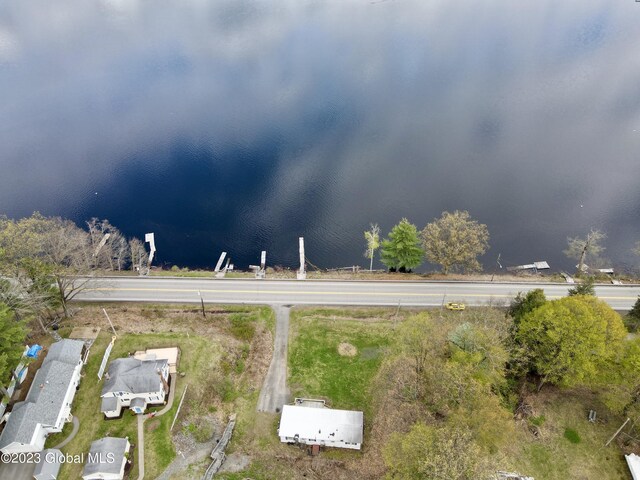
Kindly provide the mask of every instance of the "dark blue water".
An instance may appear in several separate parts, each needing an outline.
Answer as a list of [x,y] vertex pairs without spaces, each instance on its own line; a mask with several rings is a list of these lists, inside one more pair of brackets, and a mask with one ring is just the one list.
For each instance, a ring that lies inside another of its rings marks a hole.
[[583,235],[592,227],[608,232],[606,256],[617,266],[638,263],[629,250],[640,237],[640,3],[629,0],[447,2],[443,1],[214,1],[70,0],[66,2],[6,0],[0,4],[0,211],[17,218],[37,210],[82,221],[94,216],[106,217],[130,236],[155,231],[160,263],[211,267],[224,248],[241,268],[258,261],[260,249],[268,250],[268,263],[296,266],[298,235],[306,238],[308,259],[322,267],[364,264],[362,231],[372,222],[379,222],[385,232],[404,215],[421,228],[444,210],[465,209],[489,227],[492,247],[483,262],[492,267],[499,252],[506,265],[545,259],[558,268],[570,265],[563,255],[567,236]]

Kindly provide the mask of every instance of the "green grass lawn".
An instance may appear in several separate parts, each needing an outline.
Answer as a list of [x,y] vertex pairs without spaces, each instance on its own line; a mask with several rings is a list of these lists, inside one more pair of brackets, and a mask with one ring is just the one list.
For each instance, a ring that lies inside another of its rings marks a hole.
[[[322,309],[321,310],[292,311],[289,350],[289,383],[292,394],[296,397],[319,398],[326,399],[332,408],[362,410],[366,415],[371,413],[370,382],[377,373],[387,348],[390,344],[392,324],[384,319],[365,322],[342,318],[344,310]],[[348,343],[356,347],[357,351],[354,356],[345,356],[338,353],[339,343]],[[351,318],[362,318],[357,311],[353,316],[347,315]],[[380,313],[379,309],[369,315]]]

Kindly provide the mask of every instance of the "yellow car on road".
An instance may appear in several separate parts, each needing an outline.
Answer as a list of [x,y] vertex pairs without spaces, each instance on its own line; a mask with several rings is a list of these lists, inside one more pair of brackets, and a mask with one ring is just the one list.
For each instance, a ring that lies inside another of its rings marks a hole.
[[450,310],[457,311],[461,311],[465,310],[466,306],[464,303],[454,303],[450,302],[446,304],[446,308]]

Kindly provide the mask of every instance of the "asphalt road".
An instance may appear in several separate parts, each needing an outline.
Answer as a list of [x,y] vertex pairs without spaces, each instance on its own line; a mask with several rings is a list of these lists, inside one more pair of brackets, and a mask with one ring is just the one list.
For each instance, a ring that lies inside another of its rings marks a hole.
[[[206,303],[232,303],[286,305],[361,305],[384,306],[440,306],[444,302],[463,302],[469,305],[507,304],[519,292],[542,287],[549,299],[566,296],[569,284],[511,283],[368,281],[318,281],[314,280],[296,281],[241,279],[150,277],[107,277],[92,279],[88,285],[89,289],[82,292],[74,299],[89,301],[200,303],[200,294]],[[595,287],[597,295],[618,310],[629,310],[640,295],[640,285],[603,285]]]

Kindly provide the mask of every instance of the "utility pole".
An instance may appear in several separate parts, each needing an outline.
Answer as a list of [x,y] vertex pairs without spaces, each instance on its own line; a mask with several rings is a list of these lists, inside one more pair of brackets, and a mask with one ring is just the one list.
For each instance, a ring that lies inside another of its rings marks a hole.
[[200,298],[201,302],[201,306],[202,312],[203,317],[206,318],[205,307],[203,298],[201,294],[200,290],[198,290],[198,294]]

